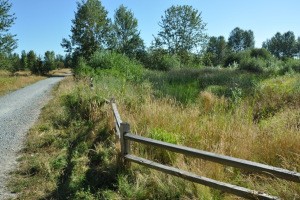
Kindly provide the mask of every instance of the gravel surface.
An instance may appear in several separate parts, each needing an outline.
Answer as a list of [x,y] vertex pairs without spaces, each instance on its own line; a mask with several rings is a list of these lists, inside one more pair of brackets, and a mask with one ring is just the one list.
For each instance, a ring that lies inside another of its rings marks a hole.
[[8,173],[16,167],[17,152],[21,150],[23,142],[27,132],[37,119],[40,113],[40,109],[45,105],[50,98],[50,94],[51,88],[63,78],[54,77],[46,79],[4,96],[0,97],[0,200],[1,200],[13,197],[13,194],[9,193],[6,188],[5,185],[8,175]]

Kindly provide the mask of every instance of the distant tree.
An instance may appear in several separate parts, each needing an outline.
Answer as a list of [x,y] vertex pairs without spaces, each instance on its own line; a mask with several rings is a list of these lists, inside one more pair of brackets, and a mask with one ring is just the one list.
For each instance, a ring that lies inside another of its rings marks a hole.
[[28,69],[28,61],[27,54],[24,49],[21,53],[20,66],[20,70],[23,70]]
[[20,68],[21,63],[20,62],[20,58],[18,54],[16,53],[11,54],[9,55],[9,59],[11,63],[11,68],[9,69],[13,72],[15,72],[19,70]]
[[13,25],[16,18],[14,14],[10,14],[10,12],[12,5],[9,0],[0,0],[0,53],[6,55],[12,53],[13,50],[17,48],[17,40],[15,39],[15,35],[8,33],[10,27]]
[[161,29],[156,37],[154,37],[154,46],[158,48],[162,48],[167,49],[169,53],[174,54],[181,54],[187,52],[191,52],[197,48],[202,47],[206,40],[206,36],[205,31],[206,23],[204,23],[199,12],[191,6],[184,5],[182,6],[173,6],[169,8],[165,11],[165,15],[161,17],[161,21],[159,25]]
[[140,36],[140,34],[137,28],[138,26],[138,22],[134,15],[132,11],[127,9],[128,8],[122,5],[115,11],[114,20],[114,22],[112,26],[112,39],[110,43],[110,46],[118,52],[124,54],[125,54],[130,57],[136,57],[137,53],[144,50],[144,43]]
[[109,21],[107,17],[107,12],[104,8],[99,0],[82,0],[81,2],[77,2],[77,11],[75,14],[75,19],[71,21],[73,24],[71,28],[72,35],[70,36],[70,40],[64,38],[61,45],[69,52],[73,50],[72,45],[76,49],[74,49],[76,57],[81,56],[87,59],[96,51],[102,48],[106,45],[107,37],[109,30]]
[[281,59],[290,58],[294,57],[297,53],[297,41],[296,41],[294,33],[290,31],[287,32],[282,34],[278,32],[270,39],[264,42],[262,46],[269,51],[275,56]]
[[55,55],[54,51],[47,51],[45,52],[44,61],[44,68],[43,73],[46,73],[56,68],[55,61]]
[[241,28],[237,27],[233,30],[232,30],[228,39],[228,45],[231,50],[235,52],[243,51],[244,50],[254,48],[254,46],[255,44],[253,31],[249,30],[248,31],[240,29]]
[[296,46],[297,56],[300,60],[300,37],[298,37]]
[[212,65],[215,66],[222,64],[227,54],[228,49],[227,48],[227,44],[224,37],[222,36],[218,36],[220,37],[210,37],[205,53],[206,54],[206,59],[209,59]]
[[27,67],[32,70],[34,67],[37,60],[37,57],[34,51],[32,50],[28,52],[27,57]]

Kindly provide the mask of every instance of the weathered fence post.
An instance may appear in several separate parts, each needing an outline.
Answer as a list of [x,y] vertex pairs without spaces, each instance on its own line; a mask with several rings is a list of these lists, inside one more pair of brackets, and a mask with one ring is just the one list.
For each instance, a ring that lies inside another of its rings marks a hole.
[[125,157],[126,155],[130,153],[130,144],[129,140],[126,139],[125,136],[126,133],[130,133],[130,125],[127,123],[121,123],[120,128],[120,138],[121,150],[121,154],[124,167],[129,167],[129,162],[126,162]]

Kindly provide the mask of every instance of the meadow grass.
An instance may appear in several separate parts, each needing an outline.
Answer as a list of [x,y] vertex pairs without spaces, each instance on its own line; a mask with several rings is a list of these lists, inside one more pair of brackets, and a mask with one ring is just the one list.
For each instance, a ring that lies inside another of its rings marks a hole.
[[16,90],[24,87],[38,81],[43,79],[43,77],[39,76],[29,75],[31,76],[12,76],[14,75],[7,71],[1,70],[0,73],[0,95],[3,95]]
[[[20,161],[20,168],[15,174],[12,184],[15,191],[20,193],[19,199],[179,199],[240,199],[240,198],[133,164],[130,169],[122,169],[119,164],[119,147],[114,137],[112,112],[109,105],[104,103],[104,99],[115,97],[123,121],[129,122],[133,133],[168,142],[285,168],[300,172],[300,106],[299,102],[300,92],[299,86],[300,74],[294,74],[277,77],[273,76],[252,74],[228,69],[199,69],[167,72],[145,72],[143,81],[140,77],[137,82],[121,78],[98,71],[94,79],[94,89],[90,90],[88,81],[74,81],[71,77],[62,82],[55,91],[55,97],[44,110],[39,122],[28,134],[27,142]],[[254,189],[287,199],[300,199],[300,188],[298,184],[271,177],[188,157],[143,145],[132,143],[132,153],[150,159],[178,167],[206,177]],[[193,95],[189,94],[186,87],[192,87]],[[175,90],[176,86],[181,89]]]

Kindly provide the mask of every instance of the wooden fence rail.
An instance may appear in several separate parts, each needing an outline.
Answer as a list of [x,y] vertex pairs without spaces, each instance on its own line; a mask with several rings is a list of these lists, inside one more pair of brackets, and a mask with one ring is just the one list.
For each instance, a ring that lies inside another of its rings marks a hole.
[[261,173],[266,173],[277,177],[283,179],[295,182],[300,184],[300,173],[284,169],[263,164],[241,159],[200,150],[179,145],[172,144],[148,138],[133,134],[130,131],[130,125],[127,123],[123,123],[114,100],[112,99],[110,102],[112,108],[116,126],[116,132],[121,144],[121,154],[123,157],[124,162],[134,162],[163,172],[169,174],[216,189],[250,199],[280,199],[277,197],[260,192],[218,181],[204,177],[172,167],[164,165],[130,154],[130,141],[161,148],[178,153],[202,159],[237,168],[244,169]]

